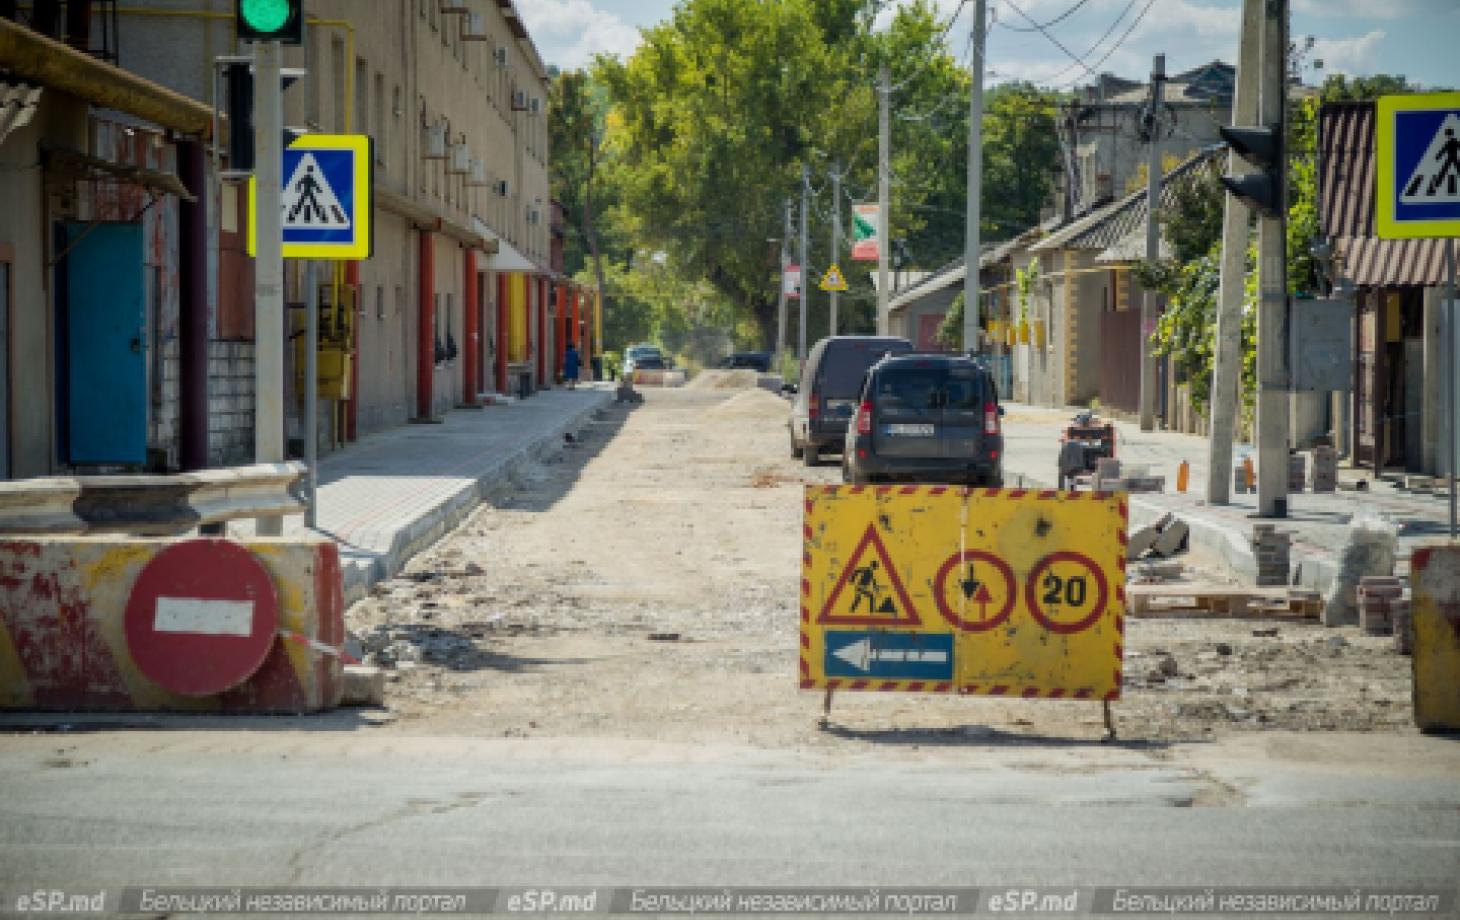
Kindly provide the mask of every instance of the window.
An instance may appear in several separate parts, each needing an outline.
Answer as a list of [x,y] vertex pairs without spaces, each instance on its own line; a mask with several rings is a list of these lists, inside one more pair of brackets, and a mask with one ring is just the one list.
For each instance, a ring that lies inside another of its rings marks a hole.
[[383,285],[377,285],[376,292],[376,312],[377,320],[384,320],[386,316],[385,297],[385,289]]
[[345,130],[345,119],[346,105],[345,92],[346,70],[345,46],[343,40],[336,38],[332,41],[331,58],[331,74],[333,95],[331,116],[333,129],[342,134]]
[[376,72],[374,79],[374,154],[375,162],[382,165],[386,162],[387,130],[388,123],[385,114],[385,88],[383,74]]
[[368,134],[369,130],[368,111],[369,91],[369,71],[364,58],[356,58],[353,88],[355,96],[355,124],[351,127],[355,133]]

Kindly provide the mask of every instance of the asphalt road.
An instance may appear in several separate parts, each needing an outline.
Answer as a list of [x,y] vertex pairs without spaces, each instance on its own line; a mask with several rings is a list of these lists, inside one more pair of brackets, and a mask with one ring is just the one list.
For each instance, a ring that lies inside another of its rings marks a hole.
[[457,738],[403,738],[358,728],[341,732],[185,731],[8,736],[0,741],[0,888],[14,892],[45,884],[104,887],[151,885],[1114,885],[1453,885],[1460,849],[1460,742],[1409,736],[1269,736],[1209,744],[1160,747],[1012,738],[987,729],[923,739],[928,745],[868,745],[867,755],[830,759],[746,748],[565,741],[481,741]]

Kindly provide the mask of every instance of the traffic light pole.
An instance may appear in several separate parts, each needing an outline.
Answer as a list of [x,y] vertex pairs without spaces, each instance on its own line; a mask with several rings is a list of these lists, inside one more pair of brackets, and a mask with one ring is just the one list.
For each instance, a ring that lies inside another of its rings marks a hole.
[[[1146,260],[1154,264],[1159,258],[1159,205],[1162,181],[1160,131],[1160,109],[1163,103],[1163,87],[1165,80],[1165,55],[1159,53],[1153,57],[1147,126],[1148,148]],[[1158,376],[1156,357],[1151,339],[1157,320],[1156,292],[1148,289],[1144,294],[1141,311],[1140,348],[1139,425],[1142,431],[1154,431]]]
[[775,346],[775,358],[774,367],[776,373],[782,373],[787,331],[787,300],[786,279],[789,255],[791,229],[791,202],[788,198],[784,204],[784,216],[780,255],[780,291],[778,297],[777,336]]
[[[1233,444],[1236,439],[1236,421],[1241,389],[1241,330],[1251,209],[1236,195],[1225,195],[1211,405],[1207,498],[1209,504],[1228,504],[1233,480]],[[1236,87],[1232,123],[1238,126],[1255,126],[1257,112],[1258,74],[1263,17],[1262,0],[1244,0]],[[1248,170],[1244,159],[1235,151],[1228,154],[1228,174],[1241,175]]]
[[798,372],[803,371],[807,353],[807,321],[809,294],[811,287],[809,280],[809,255],[808,224],[810,185],[810,165],[803,165],[802,170],[801,210],[799,217],[799,237],[800,285],[797,356],[798,360]]
[[[832,228],[830,265],[839,265],[842,228],[841,223],[841,183],[840,162],[834,165],[832,176]],[[829,335],[834,336],[838,333],[839,292],[834,289],[829,292]]]
[[967,355],[976,352],[979,326],[979,269],[981,253],[980,235],[982,174],[982,133],[986,32],[986,0],[975,0],[971,28],[969,137],[967,154],[965,248],[964,308],[962,334],[962,348]]
[[876,328],[877,335],[886,336],[890,334],[890,322],[889,309],[890,297],[888,272],[890,209],[890,123],[891,81],[889,68],[883,64],[878,71],[879,120],[878,197],[877,315]]
[[[1288,492],[1289,390],[1286,253],[1285,235],[1287,202],[1286,170],[1281,167],[1275,171],[1278,181],[1273,193],[1276,204],[1275,213],[1261,215],[1258,228],[1259,296],[1257,323],[1257,365],[1258,383],[1257,406],[1258,507],[1259,516],[1281,518],[1287,515]],[[1286,156],[1284,137],[1287,82],[1287,28],[1288,6],[1286,0],[1269,0],[1265,5],[1259,124],[1276,127],[1280,164]]]
[[[282,138],[283,126],[280,75],[281,44],[275,40],[255,43],[255,160],[257,244],[255,270],[255,459],[261,463],[277,463],[286,460],[284,433],[284,327],[281,193],[282,177]],[[261,537],[282,535],[282,517],[258,518],[256,531]]]

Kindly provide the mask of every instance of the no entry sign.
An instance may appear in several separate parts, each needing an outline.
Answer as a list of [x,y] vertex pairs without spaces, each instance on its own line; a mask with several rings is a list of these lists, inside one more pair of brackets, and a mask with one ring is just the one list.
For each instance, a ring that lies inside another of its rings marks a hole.
[[236,543],[219,539],[202,539],[180,543],[163,550],[142,569],[128,598],[124,626],[128,649],[143,674],[168,691],[187,696],[213,695],[239,685],[259,669],[275,640],[279,613],[277,595],[268,571],[252,554]]

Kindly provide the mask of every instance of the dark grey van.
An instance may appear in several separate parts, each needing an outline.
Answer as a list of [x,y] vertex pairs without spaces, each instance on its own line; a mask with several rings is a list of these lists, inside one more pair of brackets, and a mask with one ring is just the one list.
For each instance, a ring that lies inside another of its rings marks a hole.
[[1002,411],[993,377],[982,363],[966,357],[942,355],[913,355],[886,358],[868,371],[852,423],[847,430],[843,462],[843,479],[850,484],[896,481],[960,484],[993,487],[1002,487]]
[[905,338],[868,336],[837,336],[820,339],[809,353],[790,415],[790,438],[792,455],[803,459],[807,466],[815,466],[823,449],[842,449],[848,424],[854,413],[863,378],[868,368],[889,354],[903,354],[913,351],[913,345]]

